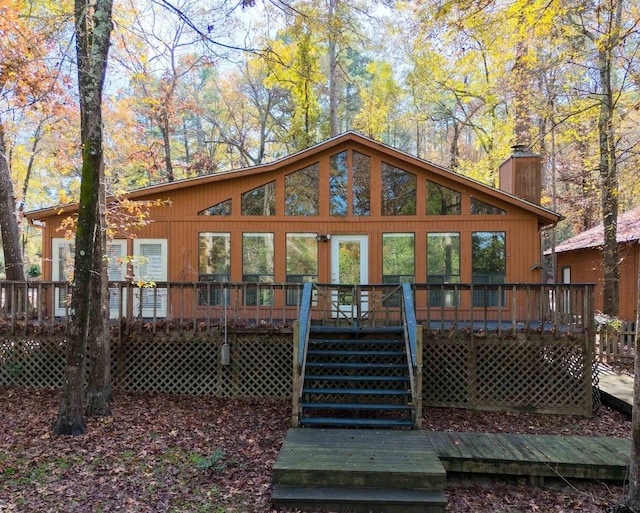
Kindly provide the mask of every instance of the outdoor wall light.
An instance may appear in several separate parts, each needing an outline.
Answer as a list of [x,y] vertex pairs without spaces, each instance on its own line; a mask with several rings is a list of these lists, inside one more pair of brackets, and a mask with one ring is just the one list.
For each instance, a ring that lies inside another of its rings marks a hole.
[[326,242],[330,240],[331,238],[331,234],[318,234],[316,237],[317,241],[320,242]]

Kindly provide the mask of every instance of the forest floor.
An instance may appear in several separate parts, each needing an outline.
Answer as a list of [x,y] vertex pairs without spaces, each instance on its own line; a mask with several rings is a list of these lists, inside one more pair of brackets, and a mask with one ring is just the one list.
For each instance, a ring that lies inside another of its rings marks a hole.
[[[199,398],[178,396],[117,394],[111,417],[88,420],[88,434],[77,437],[53,437],[51,433],[58,406],[58,393],[54,391],[0,388],[0,513],[34,512],[160,512],[267,513],[273,511],[270,504],[271,468],[290,423],[290,402],[286,400],[250,400]],[[616,506],[624,501],[625,487],[601,482],[562,481],[548,482],[541,488],[530,486],[527,480],[487,478],[447,483],[448,512],[462,513],[469,512],[587,512],[624,511]],[[442,430],[630,437],[630,419],[604,406],[593,419],[568,416],[492,413],[447,409],[426,409],[423,424],[426,429]]]

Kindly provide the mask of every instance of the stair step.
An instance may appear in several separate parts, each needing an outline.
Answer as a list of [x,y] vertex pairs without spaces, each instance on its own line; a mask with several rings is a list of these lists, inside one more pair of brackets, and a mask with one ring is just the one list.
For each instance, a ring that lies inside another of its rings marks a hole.
[[372,403],[329,403],[325,402],[321,403],[303,402],[301,404],[302,408],[317,409],[330,409],[353,410],[382,410],[405,411],[409,411],[413,410],[413,406],[402,404],[396,404],[382,403],[378,404]]
[[340,381],[369,382],[409,382],[409,378],[404,376],[370,376],[332,375],[305,375],[305,380]]
[[404,328],[401,326],[379,327],[367,327],[347,326],[343,327],[339,326],[316,326],[312,325],[310,328],[310,333],[330,333],[332,334],[339,333],[365,335],[388,333],[404,333]]
[[367,363],[347,362],[343,363],[335,362],[307,362],[306,367],[309,368],[345,368],[352,369],[375,370],[407,369],[407,364],[401,363]]
[[272,499],[273,505],[305,510],[345,511],[385,513],[444,513],[447,503],[447,499],[443,491],[393,490],[384,489],[356,488],[284,486],[278,485],[273,488]]
[[323,417],[303,417],[300,421],[302,426],[312,425],[335,426],[384,427],[413,427],[414,423],[413,420],[407,419],[382,419],[360,418],[345,418]]
[[373,345],[390,345],[394,344],[399,345],[404,345],[404,339],[401,338],[393,339],[329,339],[310,338],[309,341],[310,345],[319,345],[328,344],[335,345],[339,344],[352,345],[364,345],[368,344]]
[[308,350],[307,353],[309,355],[328,355],[351,356],[404,356],[406,353],[403,351],[395,351],[391,350],[385,351],[343,350],[317,350]]
[[411,390],[394,390],[372,389],[355,389],[333,388],[303,388],[303,394],[313,394],[336,395],[359,395],[396,396],[400,395],[405,396],[411,396]]

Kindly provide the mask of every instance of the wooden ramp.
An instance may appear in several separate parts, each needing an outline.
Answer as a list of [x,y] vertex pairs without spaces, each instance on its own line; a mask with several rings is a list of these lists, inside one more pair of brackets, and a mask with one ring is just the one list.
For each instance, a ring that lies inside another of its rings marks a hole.
[[545,477],[561,477],[567,479],[590,479],[620,481],[627,479],[630,447],[630,440],[619,438],[475,433],[352,429],[317,429],[301,428],[288,431],[273,469],[273,504],[303,510],[347,511],[361,513],[444,513],[446,505],[445,487],[447,473],[493,474],[529,477],[536,484],[541,484]]
[[273,490],[272,501],[275,506],[286,506],[304,510],[323,509],[333,511],[344,511],[370,513],[444,513],[447,501],[443,491],[446,481],[446,473],[424,432],[411,431],[342,429],[289,429],[273,469]]

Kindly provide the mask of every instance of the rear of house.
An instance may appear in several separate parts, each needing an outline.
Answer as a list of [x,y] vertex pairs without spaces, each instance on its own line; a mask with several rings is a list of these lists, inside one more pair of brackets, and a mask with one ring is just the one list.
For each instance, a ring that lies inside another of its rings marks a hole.
[[[163,200],[171,204],[151,208],[152,223],[133,233],[120,233],[108,244],[110,279],[116,281],[131,277],[136,281],[171,282],[299,283],[305,282],[359,284],[388,283],[538,283],[540,279],[540,230],[557,222],[560,216],[538,205],[540,192],[540,157],[518,153],[503,163],[500,170],[501,189],[493,188],[351,132],[275,162],[250,168],[159,185],[128,193],[130,200]],[[43,280],[67,281],[72,266],[73,241],[63,238],[60,228],[65,218],[76,213],[76,205],[46,209],[27,214],[30,220],[43,227]],[[245,296],[245,304],[287,303],[287,298],[267,292]],[[174,305],[162,304],[162,289],[156,293],[155,315],[169,316]],[[442,296],[434,306],[470,308],[469,300],[455,305],[452,296]],[[498,305],[496,296],[477,300]],[[204,302],[223,302],[218,293]],[[59,297],[56,315],[64,313]]]

